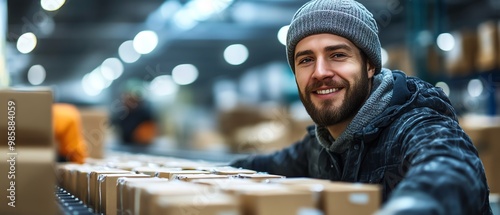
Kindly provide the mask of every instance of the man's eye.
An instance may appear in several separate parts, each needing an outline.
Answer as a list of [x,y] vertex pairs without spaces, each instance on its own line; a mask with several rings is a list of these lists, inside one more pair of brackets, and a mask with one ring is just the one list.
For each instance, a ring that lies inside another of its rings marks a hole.
[[346,57],[346,55],[342,53],[334,53],[336,54],[332,54],[332,58],[341,58]]
[[301,60],[300,59],[299,64],[307,63],[313,61],[309,58],[305,58]]

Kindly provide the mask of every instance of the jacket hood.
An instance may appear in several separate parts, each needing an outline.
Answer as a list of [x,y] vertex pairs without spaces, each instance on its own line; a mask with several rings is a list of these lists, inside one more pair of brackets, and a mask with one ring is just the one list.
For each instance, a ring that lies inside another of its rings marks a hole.
[[448,116],[457,121],[459,121],[448,97],[441,88],[435,86],[416,77],[410,77],[401,71],[395,70],[393,72],[394,82],[393,95],[389,104],[389,107],[366,127],[363,132],[366,135],[379,133],[380,129],[387,126],[399,116],[407,112],[408,109],[420,108],[424,107],[432,109],[441,114]]

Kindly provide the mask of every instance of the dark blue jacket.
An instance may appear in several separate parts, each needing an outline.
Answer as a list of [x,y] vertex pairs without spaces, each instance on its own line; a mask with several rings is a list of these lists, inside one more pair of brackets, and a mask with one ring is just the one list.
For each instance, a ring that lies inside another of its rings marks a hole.
[[408,77],[404,73],[395,71],[393,96],[388,108],[378,117],[356,134],[350,148],[341,154],[331,152],[320,145],[317,141],[313,126],[308,127],[308,134],[300,141],[280,151],[266,155],[255,155],[236,161],[230,165],[291,177],[309,177],[339,181],[378,184],[382,186],[383,202],[388,203],[401,197],[414,199],[415,207],[398,212],[397,214],[451,214],[455,215],[492,214],[489,204],[489,193],[484,170],[476,149],[470,139],[460,127],[454,110],[449,100],[442,90],[414,77]]

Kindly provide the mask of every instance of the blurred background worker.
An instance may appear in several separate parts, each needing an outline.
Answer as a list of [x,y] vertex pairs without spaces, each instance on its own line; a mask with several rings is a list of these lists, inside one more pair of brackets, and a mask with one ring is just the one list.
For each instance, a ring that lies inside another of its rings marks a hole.
[[116,135],[120,143],[130,145],[148,145],[152,143],[157,134],[157,123],[151,107],[145,99],[143,98],[141,90],[141,82],[133,79],[126,83],[126,84],[120,99],[120,105],[117,109],[111,110],[112,112],[111,121],[115,128]]
[[55,140],[57,144],[58,148],[58,162],[70,162],[83,163],[88,154],[87,149],[86,143],[84,138],[82,132],[81,118],[79,110],[72,104],[60,103],[54,103],[52,107],[53,120],[53,124],[55,136]]

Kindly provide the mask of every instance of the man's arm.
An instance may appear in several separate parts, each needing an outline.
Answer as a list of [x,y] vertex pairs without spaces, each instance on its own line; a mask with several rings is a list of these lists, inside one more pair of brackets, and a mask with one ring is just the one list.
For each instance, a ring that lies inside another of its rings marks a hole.
[[308,133],[304,139],[295,143],[288,147],[274,153],[262,155],[251,155],[245,158],[233,161],[230,165],[236,167],[255,170],[261,172],[265,172],[273,174],[283,175],[289,177],[308,177],[308,151],[312,147],[309,145],[314,143],[311,141],[311,137]]
[[409,120],[414,122],[409,131],[405,132],[405,137],[402,142],[404,143],[402,151],[404,156],[403,168],[408,169],[404,178],[391,195],[387,203],[380,214],[452,214],[457,215],[464,214],[491,214],[488,197],[489,193],[485,177],[484,169],[475,148],[470,139],[454,120],[444,117],[415,115]]

